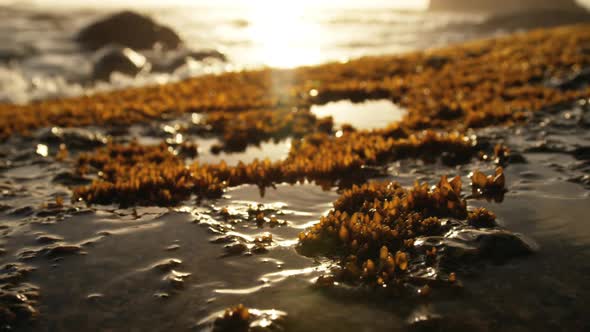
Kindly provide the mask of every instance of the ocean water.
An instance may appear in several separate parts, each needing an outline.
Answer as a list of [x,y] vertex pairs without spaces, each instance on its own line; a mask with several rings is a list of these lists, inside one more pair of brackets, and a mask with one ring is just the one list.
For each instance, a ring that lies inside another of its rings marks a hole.
[[[483,18],[477,15],[435,14],[415,10],[392,8],[391,4],[380,2],[364,5],[359,2],[353,2],[347,6],[336,6],[328,0],[325,6],[317,6],[308,1],[286,4],[282,2],[254,1],[249,5],[239,1],[227,1],[208,5],[204,2],[179,2],[169,6],[158,6],[153,2],[130,2],[124,7],[113,2],[97,3],[55,2],[19,2],[0,7],[0,101],[22,103],[38,99],[85,94],[95,91],[150,84],[160,84],[202,74],[266,66],[288,68],[334,61],[342,61],[367,55],[393,54],[450,44],[479,36],[454,27],[458,25],[479,23]],[[143,72],[136,78],[113,74],[109,82],[95,83],[90,76],[98,54],[84,51],[73,40],[78,30],[96,19],[122,9],[133,9],[151,16],[176,30],[191,50],[211,49],[220,51],[228,57],[228,61],[192,61],[171,72]]]

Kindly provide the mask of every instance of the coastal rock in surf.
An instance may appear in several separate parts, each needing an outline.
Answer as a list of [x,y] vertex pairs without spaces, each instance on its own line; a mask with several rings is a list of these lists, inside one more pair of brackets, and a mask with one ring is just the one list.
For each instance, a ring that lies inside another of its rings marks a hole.
[[154,65],[153,66],[153,71],[164,72],[172,72],[186,64],[190,61],[203,61],[207,59],[219,60],[223,62],[227,61],[226,55],[216,50],[197,50],[183,49],[170,56],[163,58],[161,53],[153,56],[154,57],[148,55],[148,57]]
[[509,0],[480,0],[476,1],[470,0],[430,0],[429,10],[434,11],[455,11],[472,12],[503,13],[521,11],[527,11],[531,9],[536,10],[545,9],[543,10],[554,9],[573,11],[581,11],[584,9],[577,4],[575,0],[523,0],[519,1]]
[[97,49],[112,44],[117,44],[135,49],[151,49],[158,46],[164,49],[177,49],[182,43],[181,38],[171,28],[159,24],[149,17],[130,11],[124,11],[99,20],[89,25],[81,30],[76,38],[79,43],[90,49]]
[[98,59],[94,65],[93,74],[93,79],[109,81],[112,73],[117,72],[130,76],[135,76],[143,70],[149,70],[150,66],[145,57],[129,48],[113,46],[114,47],[108,47],[102,51]]
[[532,8],[532,10],[511,12],[502,12],[496,15],[490,17],[476,28],[483,32],[499,30],[500,29],[507,31],[528,30],[538,28],[547,28],[565,25],[590,22],[590,13],[582,8],[577,9],[557,8],[552,9],[548,8]]

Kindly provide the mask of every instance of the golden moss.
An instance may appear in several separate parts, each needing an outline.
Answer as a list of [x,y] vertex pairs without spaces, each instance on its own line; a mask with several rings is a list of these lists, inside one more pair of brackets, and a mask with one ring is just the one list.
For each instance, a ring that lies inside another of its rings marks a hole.
[[170,205],[187,199],[193,193],[197,193],[207,197],[220,195],[223,188],[221,183],[210,178],[209,174],[195,174],[188,169],[180,158],[170,152],[167,145],[163,144],[156,146],[142,146],[136,143],[124,146],[111,144],[91,155],[87,154],[81,155],[78,161],[77,172],[84,173],[99,170],[97,179],[88,187],[79,188],[74,191],[74,197],[82,197],[88,202],[103,204],[116,202],[124,206],[136,204],[147,204]]
[[499,195],[503,195],[506,190],[505,187],[505,182],[506,182],[504,174],[502,167],[497,167],[493,175],[487,176],[481,172],[477,170],[471,174],[472,188],[473,194],[476,196],[491,197]]
[[[373,98],[389,98],[410,110],[402,122],[402,127],[412,130],[430,128],[462,129],[523,120],[530,111],[590,96],[590,88],[566,91],[546,84],[547,79],[566,77],[590,65],[590,55],[586,50],[590,40],[590,30],[586,24],[532,32],[470,43],[434,51],[418,52],[397,56],[367,57],[345,63],[334,63],[291,70],[261,70],[204,76],[166,85],[131,89],[73,98],[45,101],[22,106],[12,105],[0,105],[0,138],[5,139],[14,133],[24,134],[31,130],[51,125],[68,126],[127,124],[159,118],[166,113],[258,110],[296,107],[307,108],[312,104],[341,99],[363,100]],[[312,89],[318,93],[309,94]]]
[[291,151],[286,159],[275,162],[256,160],[248,164],[240,163],[235,166],[229,166],[224,162],[217,164],[200,164],[196,162],[188,166],[164,144],[156,146],[142,146],[136,143],[128,145],[119,145],[111,144],[91,154],[82,154],[78,160],[77,169],[79,173],[96,173],[98,177],[91,185],[75,189],[75,199],[81,198],[87,202],[101,204],[118,203],[122,205],[143,204],[174,205],[193,196],[213,198],[220,197],[225,187],[246,184],[254,184],[263,188],[276,183],[293,183],[306,180],[331,181],[350,179],[352,173],[362,177],[363,166],[378,165],[397,158],[444,155],[448,162],[469,160],[475,151],[471,140],[457,133],[448,134],[426,131],[406,138],[387,138],[376,132],[355,132],[339,137],[330,136],[325,134],[314,134],[292,144]]
[[[321,218],[319,223],[298,235],[302,251],[309,254],[318,254],[337,255],[341,258],[340,269],[336,271],[335,279],[349,282],[383,286],[400,282],[406,277],[406,273],[410,268],[414,251],[414,241],[418,236],[440,235],[443,231],[440,218],[451,217],[464,220],[468,216],[466,202],[461,196],[461,177],[455,177],[450,181],[444,175],[436,186],[431,187],[426,184],[415,183],[414,188],[406,189],[395,182],[371,183],[345,191],[334,203],[334,209],[328,212],[327,216]],[[329,278],[324,277],[320,282],[325,283]],[[429,254],[436,256],[436,248]]]
[[248,331],[250,322],[250,313],[248,308],[241,304],[237,305],[237,306],[226,309],[223,315],[217,318],[214,322],[213,331]]
[[493,227],[497,224],[495,224],[496,215],[492,212],[484,208],[478,208],[468,213],[468,223],[473,226],[482,228],[486,228]]

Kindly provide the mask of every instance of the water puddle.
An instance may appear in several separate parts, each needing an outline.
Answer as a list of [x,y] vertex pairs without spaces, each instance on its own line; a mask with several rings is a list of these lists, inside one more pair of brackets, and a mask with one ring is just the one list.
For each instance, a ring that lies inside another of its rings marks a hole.
[[344,124],[349,124],[358,129],[373,129],[382,128],[393,122],[399,121],[406,114],[406,110],[386,99],[380,100],[370,100],[360,103],[356,103],[346,100],[328,103],[324,105],[312,105],[311,112],[320,118],[329,116],[333,117],[335,126],[340,126]]
[[216,139],[196,139],[195,141],[199,147],[199,155],[197,159],[200,163],[204,163],[215,164],[224,161],[231,166],[237,165],[240,161],[244,163],[250,163],[256,159],[261,160],[268,159],[274,162],[286,158],[291,147],[291,140],[287,139],[276,142],[274,141],[269,141],[263,142],[258,145],[249,145],[244,151],[238,152],[226,152],[222,151],[216,154],[212,152],[212,147],[219,145],[219,141]]

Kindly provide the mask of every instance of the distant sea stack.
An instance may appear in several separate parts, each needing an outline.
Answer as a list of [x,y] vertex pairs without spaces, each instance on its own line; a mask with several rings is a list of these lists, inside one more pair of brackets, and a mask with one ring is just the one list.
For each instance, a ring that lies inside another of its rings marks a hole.
[[561,11],[569,11],[586,10],[578,4],[575,0],[430,0],[429,10],[434,11],[452,11],[475,12],[498,13],[516,12],[530,10],[538,10],[557,9]]

